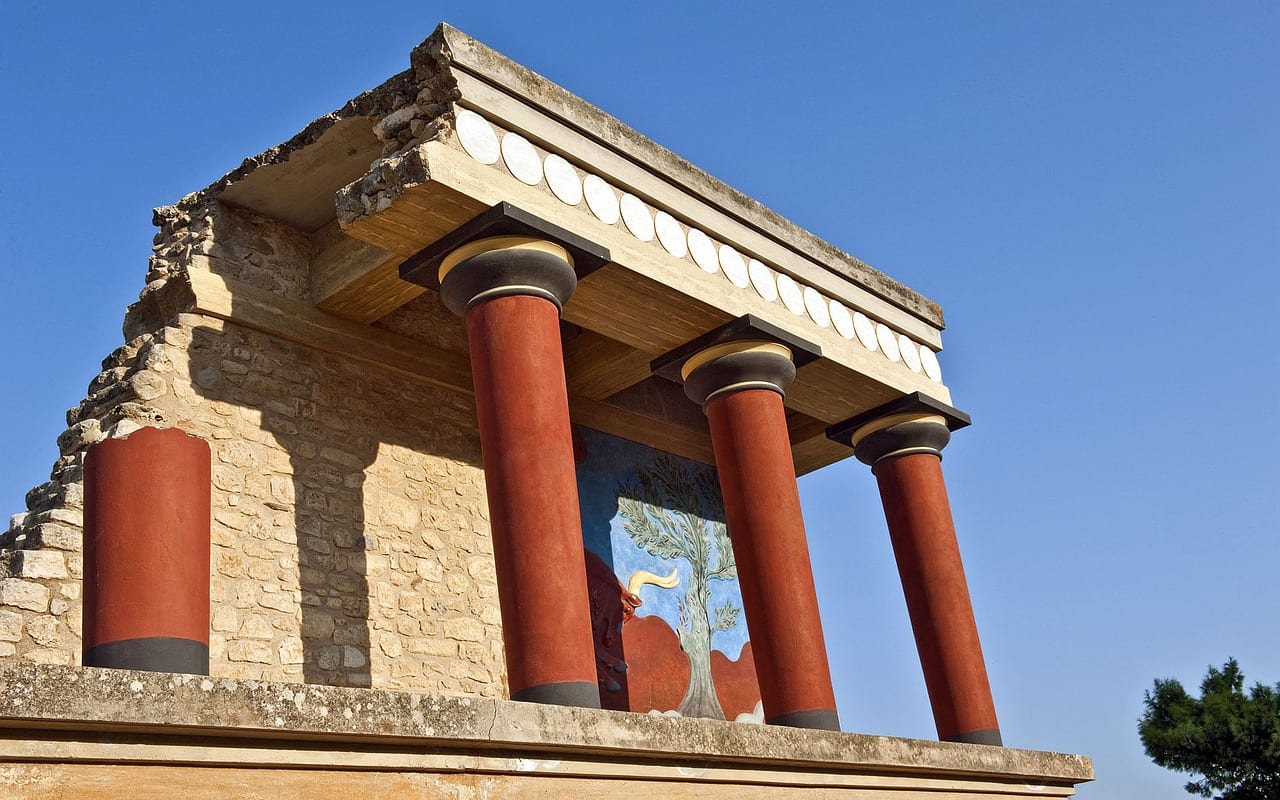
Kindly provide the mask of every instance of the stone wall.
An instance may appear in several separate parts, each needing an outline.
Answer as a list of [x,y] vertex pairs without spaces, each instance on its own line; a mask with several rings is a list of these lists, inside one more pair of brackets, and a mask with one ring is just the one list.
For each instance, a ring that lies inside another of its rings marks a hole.
[[[142,426],[179,427],[210,442],[212,454],[211,673],[219,676],[500,696],[505,692],[500,619],[478,442],[471,399],[395,373],[201,314],[187,313],[182,287],[188,270],[205,270],[287,299],[304,301],[309,295],[310,236],[283,224],[211,201],[192,204],[157,211],[160,229],[142,298],[125,317],[126,344],[106,359],[84,402],[70,412],[51,480],[28,493],[28,513],[17,515],[0,542],[0,660],[76,664],[80,656],[82,465],[86,448],[105,437],[123,437]],[[384,325],[403,334],[464,347],[458,321],[425,300]]]

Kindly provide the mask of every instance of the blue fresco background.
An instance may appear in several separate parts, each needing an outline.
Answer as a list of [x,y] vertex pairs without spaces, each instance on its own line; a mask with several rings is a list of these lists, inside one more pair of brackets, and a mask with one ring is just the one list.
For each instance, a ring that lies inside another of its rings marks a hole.
[[[637,470],[643,467],[652,467],[659,457],[673,458],[684,468],[714,475],[714,468],[688,459],[680,458],[628,440],[579,426],[574,429],[580,437],[580,462],[576,468],[585,547],[611,565],[620,583],[625,586],[633,572],[643,569],[666,577],[675,566],[681,583],[671,590],[647,584],[638,593],[644,603],[636,609],[636,616],[660,616],[675,630],[680,628],[677,602],[686,594],[691,566],[684,558],[669,560],[656,558],[637,546],[623,528],[624,519],[619,512],[618,500],[627,487],[638,487]],[[728,630],[713,632],[711,649],[720,651],[735,662],[749,638],[744,616],[740,615],[736,625]],[[713,610],[728,601],[741,610],[742,604],[739,582],[735,579],[710,581],[711,597],[708,607]],[[717,496],[712,506],[719,507],[723,504]],[[657,498],[637,498],[656,504]],[[723,518],[710,520],[723,524]]]

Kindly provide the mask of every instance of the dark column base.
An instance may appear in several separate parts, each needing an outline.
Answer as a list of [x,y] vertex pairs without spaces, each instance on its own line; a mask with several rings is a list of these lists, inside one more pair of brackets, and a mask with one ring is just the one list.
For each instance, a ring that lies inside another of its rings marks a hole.
[[985,745],[1003,747],[1001,734],[999,730],[994,728],[955,734],[942,740],[953,742]]
[[511,699],[516,701],[580,707],[597,709],[601,707],[598,684],[575,681],[525,687],[512,693]]
[[834,731],[840,731],[840,726],[837,711],[833,709],[818,709],[802,711],[790,712],[766,719],[766,724],[772,725]]
[[172,637],[145,637],[106,643],[88,648],[82,653],[83,666],[203,675],[209,675],[209,651],[207,643]]

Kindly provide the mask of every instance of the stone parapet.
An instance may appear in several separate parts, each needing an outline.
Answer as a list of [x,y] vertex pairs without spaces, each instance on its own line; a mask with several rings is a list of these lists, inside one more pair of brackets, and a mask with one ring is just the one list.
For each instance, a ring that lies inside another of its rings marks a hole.
[[1088,757],[1002,748],[519,703],[511,701],[125,671],[28,665],[0,671],[0,784],[11,798],[105,797],[128,779],[138,798],[169,797],[198,785],[201,797],[240,797],[260,790],[281,798],[316,796],[316,789],[358,791],[362,797],[600,796],[641,791],[650,797],[707,797],[828,798],[910,797],[967,798],[1066,797],[1076,784],[1094,779]]

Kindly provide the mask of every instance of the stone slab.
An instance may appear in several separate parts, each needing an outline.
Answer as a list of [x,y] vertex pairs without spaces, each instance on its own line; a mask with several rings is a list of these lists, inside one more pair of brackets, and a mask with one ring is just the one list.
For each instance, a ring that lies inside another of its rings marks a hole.
[[[964,796],[1067,796],[1075,784],[1093,779],[1092,762],[1083,756],[844,733],[826,732],[541,705],[489,699],[89,668],[24,665],[0,670],[0,762],[73,763],[81,759],[135,762],[311,767],[332,764],[394,772],[445,771],[541,774],[549,777],[625,781],[647,779],[787,785],[906,788],[964,792]],[[324,761],[337,751],[347,754],[342,761]]]

